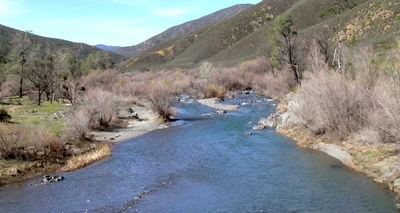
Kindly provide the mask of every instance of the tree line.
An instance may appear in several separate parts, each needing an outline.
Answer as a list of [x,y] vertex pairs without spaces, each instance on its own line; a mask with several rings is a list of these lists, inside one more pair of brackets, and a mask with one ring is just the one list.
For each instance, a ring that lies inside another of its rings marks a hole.
[[44,96],[48,102],[61,98],[65,98],[74,103],[74,93],[79,90],[83,89],[76,80],[80,77],[94,70],[104,70],[112,67],[114,64],[109,53],[102,51],[91,53],[85,58],[81,59],[77,57],[66,49],[60,49],[55,52],[50,51],[48,47],[35,41],[31,31],[17,32],[12,40],[12,44],[9,52],[6,56],[0,55],[0,85],[3,85],[0,89],[0,97],[7,97],[17,95],[21,97],[28,92],[35,92],[37,104],[40,105]]

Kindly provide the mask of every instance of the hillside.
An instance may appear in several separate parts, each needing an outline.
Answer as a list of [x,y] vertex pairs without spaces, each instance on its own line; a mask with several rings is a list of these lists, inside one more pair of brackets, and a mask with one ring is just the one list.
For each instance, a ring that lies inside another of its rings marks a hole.
[[[296,28],[300,34],[312,34],[324,28],[328,29],[330,40],[333,40],[335,30],[342,32],[345,43],[350,46],[363,40],[367,40],[379,47],[390,48],[395,39],[399,37],[400,2],[393,0],[377,1],[369,0],[339,0],[337,4],[329,0],[293,0],[283,1],[265,0],[233,17],[165,42],[151,48],[124,64],[125,71],[141,70],[164,69],[179,67],[184,69],[198,66],[200,62],[206,60],[212,62],[216,65],[231,66],[245,60],[268,54],[267,30],[276,16],[285,12],[290,12]],[[335,11],[340,12],[337,16]]]
[[168,40],[207,26],[211,24],[231,17],[254,5],[252,4],[240,4],[224,9],[220,10],[216,12],[198,19],[186,22],[182,24],[172,27],[161,33],[137,45],[126,47],[117,48],[115,51],[117,53],[131,58],[156,45]]
[[117,49],[122,47],[120,46],[111,46],[100,44],[94,46],[100,49],[112,52],[113,52]]
[[[89,54],[98,52],[99,51],[105,51],[93,46],[82,43],[76,43],[64,40],[44,37],[35,35],[33,35],[33,39],[44,46],[48,52],[55,53],[61,51],[64,53],[69,53],[73,54],[76,58],[81,59],[86,58]],[[21,31],[6,26],[0,25],[0,55],[6,56],[9,52],[11,47],[11,42],[15,34]],[[124,58],[123,56],[115,53],[110,53],[111,57],[113,61],[117,63],[122,61]]]

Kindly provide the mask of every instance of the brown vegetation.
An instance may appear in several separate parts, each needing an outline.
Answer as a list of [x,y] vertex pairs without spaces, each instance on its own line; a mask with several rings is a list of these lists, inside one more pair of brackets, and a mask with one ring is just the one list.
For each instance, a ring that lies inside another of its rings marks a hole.
[[0,123],[0,157],[7,160],[11,159],[24,160],[34,160],[54,157],[58,158],[62,158],[66,155],[66,151],[60,139],[56,136],[47,132],[46,130],[40,127],[31,126],[8,123]]
[[74,171],[78,169],[82,168],[92,163],[107,157],[111,156],[111,152],[110,148],[108,144],[100,144],[98,148],[82,155],[76,156],[71,157],[66,163],[60,170],[60,172],[67,172]]
[[151,105],[151,108],[160,115],[162,119],[169,120],[171,119],[171,116],[175,115],[175,113],[172,108],[173,102],[175,101],[173,87],[171,83],[166,80],[154,80],[149,87],[146,97],[150,101]]
[[378,69],[373,63],[374,54],[370,47],[366,46],[359,47],[358,55],[355,60],[345,73],[345,74],[337,72],[331,69],[318,72],[310,72],[306,74],[301,86],[294,96],[294,101],[297,104],[292,107],[300,119],[302,126],[309,130],[313,135],[328,135],[330,138],[342,140],[349,136],[365,129],[379,133],[379,141],[395,143],[400,140],[400,118],[398,115],[399,107],[398,86],[400,83],[398,70],[393,69],[383,71]]

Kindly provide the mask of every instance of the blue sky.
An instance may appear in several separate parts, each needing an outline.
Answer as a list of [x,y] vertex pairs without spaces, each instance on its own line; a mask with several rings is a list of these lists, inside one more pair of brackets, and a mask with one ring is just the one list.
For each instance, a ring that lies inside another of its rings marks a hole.
[[34,34],[47,37],[58,38],[76,42],[82,42],[92,45],[101,44],[121,46],[132,46],[144,41],[151,37],[156,35],[171,27],[188,21],[193,20],[225,8],[238,4],[257,4],[262,0],[229,0],[225,1],[215,0],[173,0],[169,1],[161,0],[72,0],[65,1],[45,0],[0,0],[0,24],[20,30],[31,30]]

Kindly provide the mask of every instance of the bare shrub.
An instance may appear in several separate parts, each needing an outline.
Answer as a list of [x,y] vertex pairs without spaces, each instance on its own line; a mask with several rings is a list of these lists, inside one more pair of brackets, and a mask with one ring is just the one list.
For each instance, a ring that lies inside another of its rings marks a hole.
[[292,84],[289,82],[293,81],[293,79],[292,74],[288,72],[281,72],[280,74],[276,75],[272,73],[268,73],[264,75],[256,77],[253,81],[254,89],[263,93],[264,95],[279,99],[283,97],[290,91],[291,87]]
[[91,88],[87,89],[87,92],[83,98],[83,105],[89,118],[89,127],[93,129],[106,129],[112,126],[116,120],[116,110],[118,106],[118,99],[110,92],[104,90],[100,88],[96,87],[97,88]]
[[152,80],[157,78],[157,76],[155,73],[151,72],[135,72],[137,73],[132,73],[124,74],[123,78],[128,79],[132,82],[129,84],[131,88],[130,89],[133,95],[136,96],[145,96],[148,90],[149,85]]
[[175,94],[180,94],[187,93],[192,87],[194,83],[194,78],[186,73],[180,70],[177,70],[173,71],[164,73],[167,75],[163,78],[169,82],[172,82],[173,90]]
[[381,138],[382,142],[388,142],[397,143],[400,139],[400,77],[395,74],[389,76],[384,76],[380,77],[375,86],[372,95],[372,100],[374,100],[375,107],[368,115],[369,120],[373,128],[378,131]]
[[[0,88],[0,102],[4,100],[6,97],[10,97],[13,93],[13,87],[12,89],[13,83],[14,82],[8,81],[7,81],[3,83]],[[16,91],[14,91],[14,94],[16,94]]]
[[81,81],[82,81],[85,86],[85,87],[100,88],[106,91],[113,91],[116,82],[118,82],[118,74],[116,70],[110,69],[106,69],[108,70],[100,71],[94,71],[85,77],[82,77]]
[[6,159],[21,159],[23,150],[25,144],[24,144],[26,140],[25,138],[27,129],[23,126],[21,125],[0,123],[0,152],[1,158]]
[[9,96],[18,94],[19,90],[19,79],[17,76],[9,75],[11,76],[7,76],[7,80],[1,85],[1,94],[4,98],[4,96]]
[[137,96],[135,96],[136,90],[137,90],[137,86],[133,83],[131,79],[122,77],[116,82],[116,84],[114,88],[114,92],[120,99],[121,104],[126,105],[135,104],[139,102],[139,100]]
[[213,70],[214,69],[213,65],[209,62],[205,61],[206,62],[203,62],[199,68],[198,77],[202,79],[204,79],[208,78],[208,77]]
[[235,68],[224,68],[226,69],[221,69],[212,73],[209,78],[208,83],[210,84],[214,84],[222,87],[227,91],[233,91],[240,90],[251,89],[252,83],[252,77],[251,73],[244,72],[239,69]]
[[[62,142],[61,138],[55,135],[50,133],[47,129],[42,126],[29,126],[30,131],[27,134],[26,147],[29,151],[24,153],[24,159],[37,159],[42,155],[46,157],[57,157],[62,158],[66,154],[66,150]],[[41,155],[36,154],[41,151]]]
[[48,132],[45,128],[41,126],[14,124],[0,124],[0,155],[3,159],[32,160],[39,159],[45,157],[61,157],[59,158],[65,157],[66,151],[60,137],[57,136]]
[[239,66],[239,68],[241,71],[249,73],[264,74],[268,72],[272,72],[272,69],[268,59],[265,57],[257,57],[256,59],[244,62],[242,62]]
[[376,82],[379,77],[379,70],[374,68],[374,50],[372,46],[370,45],[364,44],[357,48],[357,54],[354,54],[354,61],[352,62],[351,67],[353,71],[352,75],[350,77],[357,80],[357,84],[361,87],[367,90],[372,90]]
[[200,96],[202,98],[212,98],[217,97],[215,98],[220,98],[224,97],[225,91],[221,86],[219,87],[214,84],[199,84],[198,89],[201,91]]
[[64,141],[68,142],[69,141],[82,141],[87,140],[87,137],[90,131],[89,124],[90,119],[88,113],[84,109],[80,109],[70,113],[66,118],[64,125],[63,131],[63,135],[62,136]]
[[175,99],[172,85],[170,82],[163,80],[154,80],[151,84],[146,96],[147,98],[150,102],[151,108],[157,113],[158,113],[161,118],[165,120],[170,120],[172,116],[176,114],[172,108],[173,103]]
[[307,65],[309,73],[310,72],[315,72],[326,71],[329,67],[328,68],[327,54],[324,50],[321,45],[321,41],[314,37],[308,45]]
[[357,131],[365,126],[364,111],[362,103],[363,96],[354,84],[346,80],[344,76],[333,72],[321,72],[314,74],[310,74],[307,81],[304,82],[294,97],[295,102],[297,102],[297,106],[294,110],[302,120],[302,124],[314,134],[317,135],[328,135],[335,139],[343,139],[351,133]]

